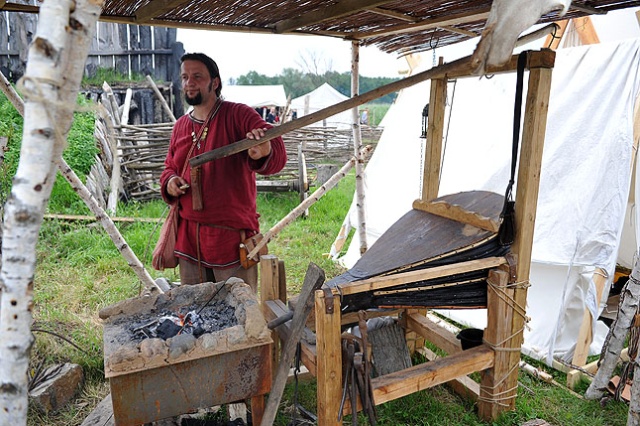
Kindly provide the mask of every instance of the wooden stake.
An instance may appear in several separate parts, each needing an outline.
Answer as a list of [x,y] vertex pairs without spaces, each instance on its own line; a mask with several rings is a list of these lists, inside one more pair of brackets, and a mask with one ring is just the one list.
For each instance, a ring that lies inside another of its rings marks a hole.
[[150,75],[146,75],[146,79],[159,101],[160,101],[163,108],[171,120],[171,121],[175,123],[176,119],[171,109],[162,95],[154,81]]

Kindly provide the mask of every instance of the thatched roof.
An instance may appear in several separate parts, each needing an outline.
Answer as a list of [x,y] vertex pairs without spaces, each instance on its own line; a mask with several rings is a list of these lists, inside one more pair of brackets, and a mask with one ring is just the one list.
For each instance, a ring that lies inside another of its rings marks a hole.
[[[100,20],[122,23],[229,31],[280,34],[308,34],[329,36],[352,40],[361,40],[363,45],[374,45],[388,53],[405,53],[411,51],[427,50],[435,46],[440,47],[469,39],[480,34],[490,9],[491,0],[410,0],[392,1],[368,0],[106,0]],[[619,9],[640,6],[640,1],[624,0],[588,0],[573,2],[568,13],[561,18],[556,11],[542,17],[539,22],[543,23],[592,14],[600,14]],[[37,7],[0,0],[0,10],[35,12]]]

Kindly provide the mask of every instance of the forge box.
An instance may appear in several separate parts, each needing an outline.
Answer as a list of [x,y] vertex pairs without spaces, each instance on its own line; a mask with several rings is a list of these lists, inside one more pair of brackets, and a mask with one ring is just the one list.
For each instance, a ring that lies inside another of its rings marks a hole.
[[[166,293],[129,299],[100,310],[100,317],[103,321],[105,375],[110,381],[113,409],[116,425],[129,425],[140,424],[195,411],[199,408],[204,408],[266,394],[271,388],[271,337],[255,294],[246,283],[232,278],[225,283],[206,283],[190,286],[181,286]],[[197,314],[205,321],[198,333],[181,332],[173,337],[160,338],[148,331],[167,317],[174,316],[187,320]],[[220,322],[213,328],[211,322]]]

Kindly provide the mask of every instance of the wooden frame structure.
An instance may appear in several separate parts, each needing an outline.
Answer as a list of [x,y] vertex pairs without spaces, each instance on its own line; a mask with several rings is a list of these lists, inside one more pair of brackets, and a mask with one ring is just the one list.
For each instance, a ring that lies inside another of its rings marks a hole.
[[[317,412],[319,425],[340,425],[338,418],[343,385],[341,341],[341,325],[358,322],[353,314],[341,315],[340,296],[387,288],[409,282],[453,275],[462,272],[489,269],[487,305],[488,321],[483,345],[463,351],[454,334],[427,318],[423,309],[405,309],[397,312],[406,331],[414,333],[441,348],[448,356],[393,373],[371,379],[374,400],[376,405],[443,383],[450,382],[466,387],[465,393],[475,398],[478,404],[478,415],[484,419],[495,419],[501,412],[515,408],[520,351],[526,319],[525,310],[546,122],[555,52],[548,50],[527,53],[528,86],[519,159],[516,200],[516,237],[509,256],[488,258],[353,282],[317,291],[315,295],[315,323],[316,345],[302,343],[302,362],[317,379]],[[450,75],[432,80],[430,99],[429,126],[422,197],[413,204],[414,208],[432,211],[430,203],[438,194],[447,79],[470,76],[470,69],[468,74]],[[284,303],[284,289],[279,276],[281,267],[273,255],[262,260],[262,299],[267,321],[287,313],[288,309]],[[473,223],[473,215],[452,207],[439,212],[461,222]],[[463,377],[474,372],[483,372],[480,385]],[[514,71],[518,58],[514,56],[504,71]],[[287,327],[279,327],[280,338],[287,338]],[[352,413],[348,400],[343,409],[344,414]]]

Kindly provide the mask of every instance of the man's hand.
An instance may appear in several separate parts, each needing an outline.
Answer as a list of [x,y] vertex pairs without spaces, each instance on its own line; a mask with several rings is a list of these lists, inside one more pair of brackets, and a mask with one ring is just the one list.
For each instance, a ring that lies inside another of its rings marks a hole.
[[[269,140],[265,142],[248,149],[248,154],[250,158],[254,160],[258,160],[267,156],[271,153],[271,145]],[[267,129],[256,128],[246,134],[246,138],[253,140],[259,140],[264,137],[265,131]]]
[[174,197],[178,197],[185,194],[189,186],[186,180],[181,177],[177,176],[172,176],[174,177],[170,178],[167,184],[167,192],[170,196]]

